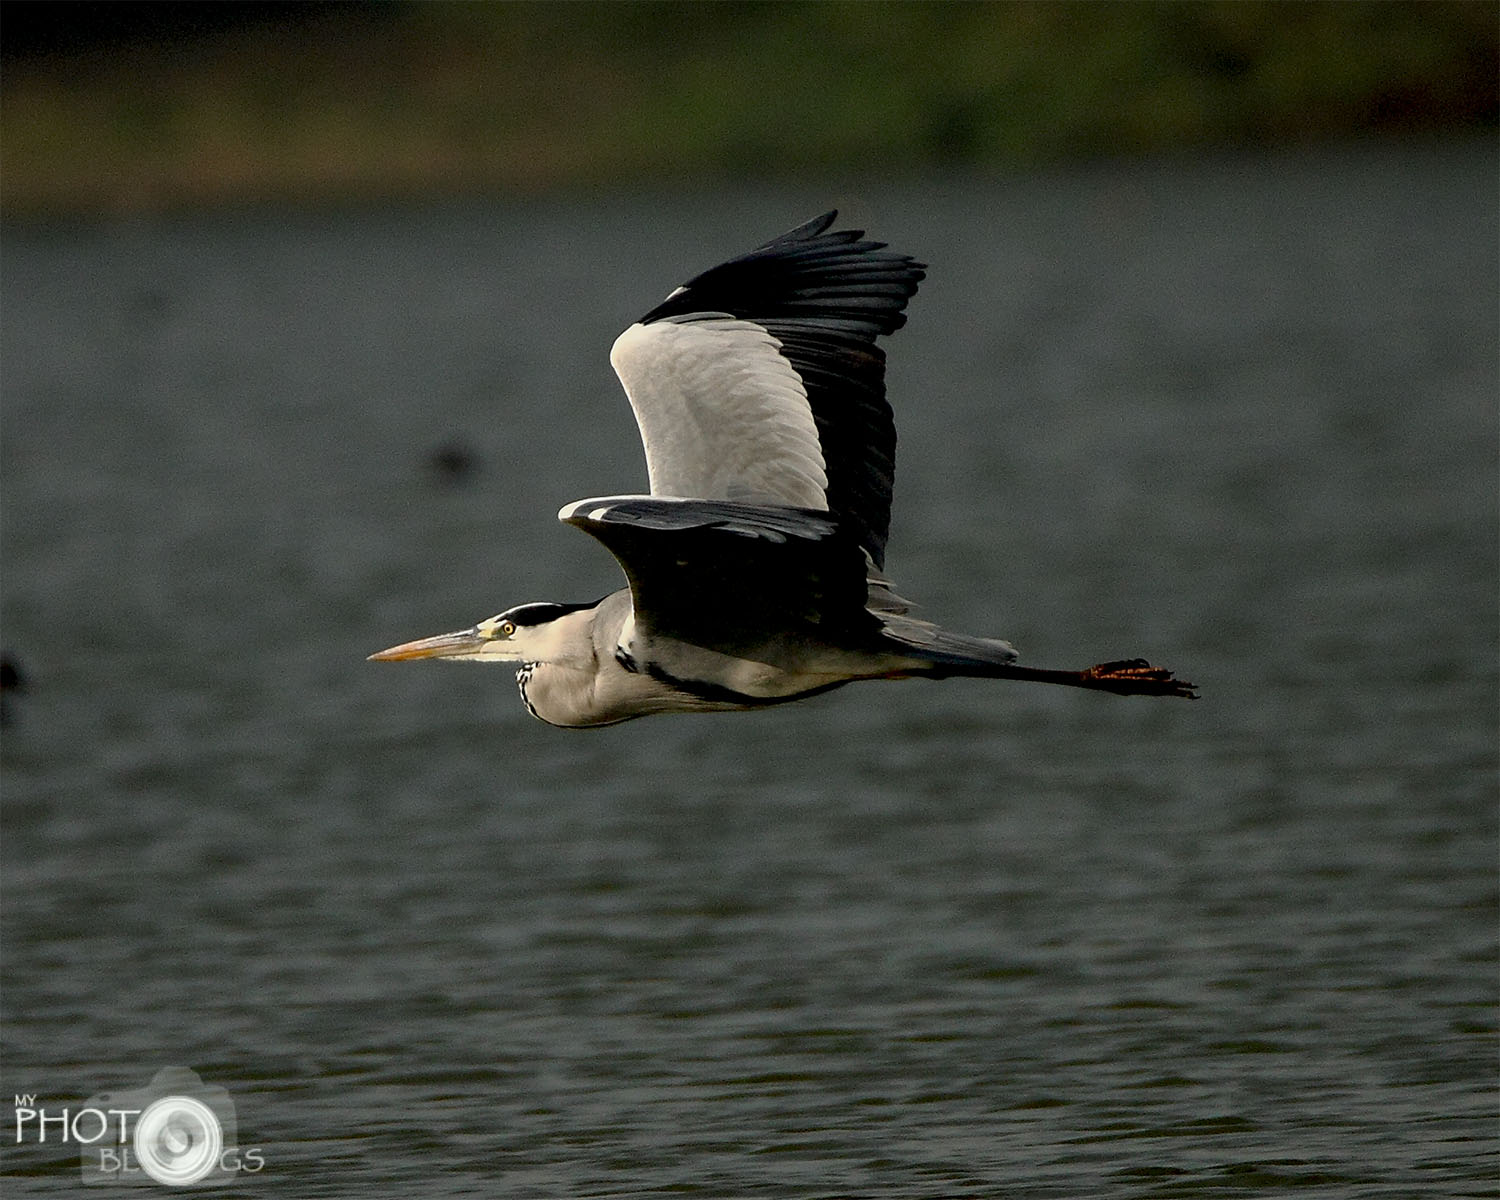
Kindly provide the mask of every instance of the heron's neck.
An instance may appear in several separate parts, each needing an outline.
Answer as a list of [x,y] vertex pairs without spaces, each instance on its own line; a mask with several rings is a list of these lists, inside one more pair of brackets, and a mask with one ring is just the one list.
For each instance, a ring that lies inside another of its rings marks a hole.
[[599,667],[593,629],[596,606],[567,614],[553,621],[527,651],[529,658],[517,669],[517,681],[524,703],[533,715],[549,723],[568,727],[596,723],[591,717],[592,696]]
[[606,725],[650,713],[709,707],[685,697],[643,671],[630,669],[628,654],[620,655],[621,641],[631,617],[630,593],[622,589],[597,605],[559,618],[536,645],[516,675],[530,713],[549,723],[569,727]]

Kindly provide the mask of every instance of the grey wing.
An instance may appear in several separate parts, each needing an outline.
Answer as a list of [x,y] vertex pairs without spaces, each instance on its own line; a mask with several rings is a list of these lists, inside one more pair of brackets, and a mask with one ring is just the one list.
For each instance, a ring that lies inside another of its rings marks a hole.
[[610,356],[642,430],[652,494],[829,510],[880,567],[888,535],[896,437],[884,385],[885,358],[875,339],[901,328],[907,303],[924,275],[924,265],[852,230],[829,231],[837,215],[833,211],[691,279],[619,336]]

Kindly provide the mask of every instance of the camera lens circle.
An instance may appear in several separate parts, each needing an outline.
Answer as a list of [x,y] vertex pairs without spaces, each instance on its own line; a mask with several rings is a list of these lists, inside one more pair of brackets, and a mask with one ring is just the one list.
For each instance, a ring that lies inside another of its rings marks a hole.
[[222,1151],[222,1129],[214,1111],[197,1099],[181,1096],[167,1096],[154,1101],[140,1114],[133,1138],[136,1156],[142,1170],[154,1180],[167,1185],[186,1185],[202,1179],[218,1165]]

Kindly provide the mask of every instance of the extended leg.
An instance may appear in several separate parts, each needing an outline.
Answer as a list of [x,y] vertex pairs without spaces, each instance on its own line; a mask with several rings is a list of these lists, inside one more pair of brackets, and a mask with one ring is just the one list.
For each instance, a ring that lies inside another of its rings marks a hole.
[[992,677],[1011,678],[1107,691],[1122,695],[1173,696],[1192,699],[1198,698],[1194,684],[1176,679],[1171,671],[1153,666],[1143,659],[1130,659],[1097,664],[1081,671],[1043,669],[1012,665],[992,668]]

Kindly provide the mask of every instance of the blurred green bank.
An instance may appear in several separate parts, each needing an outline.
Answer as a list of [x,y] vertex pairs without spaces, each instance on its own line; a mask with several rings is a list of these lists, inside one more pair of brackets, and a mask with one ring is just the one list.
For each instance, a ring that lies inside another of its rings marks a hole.
[[781,177],[808,172],[895,174],[945,168],[1006,169],[1045,161],[1496,127],[1497,5],[1486,2],[971,3],[831,2],[823,3],[495,3],[7,5],[0,12],[0,203],[6,216],[165,210],[223,203],[329,203],[615,185],[688,178]]

